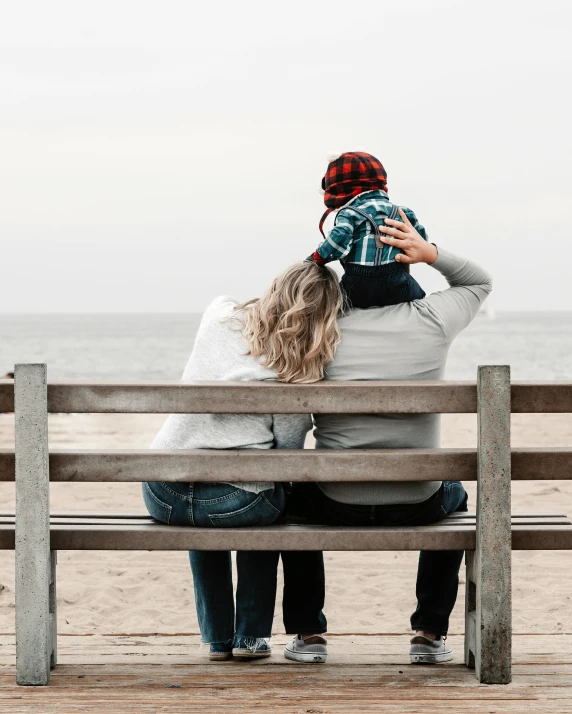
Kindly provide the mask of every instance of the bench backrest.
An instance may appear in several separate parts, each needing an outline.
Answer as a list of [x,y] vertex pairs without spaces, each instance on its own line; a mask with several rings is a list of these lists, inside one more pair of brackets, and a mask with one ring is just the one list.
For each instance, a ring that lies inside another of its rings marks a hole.
[[[26,454],[46,452],[47,412],[70,413],[349,413],[361,414],[477,413],[479,417],[479,449],[424,449],[339,451],[227,450],[160,451],[140,450],[53,450],[46,456],[50,481],[130,481],[153,480],[158,472],[165,481],[187,480],[190,470],[196,481],[220,481],[227,475],[235,481],[277,481],[314,480],[318,481],[381,480],[393,481],[457,479],[478,480],[478,455],[493,447],[510,451],[510,432],[484,429],[483,416],[492,409],[507,429],[509,413],[572,412],[572,384],[511,383],[508,367],[480,367],[477,382],[323,382],[312,385],[290,385],[263,382],[137,383],[103,383],[61,382],[48,384],[45,365],[17,365],[16,388],[11,381],[0,382],[0,412],[16,410],[17,440]],[[572,453],[569,449],[534,448],[511,450],[512,479],[550,479],[572,470]],[[0,450],[0,480],[15,480],[16,469],[14,450]],[[18,471],[24,477],[24,467]]]

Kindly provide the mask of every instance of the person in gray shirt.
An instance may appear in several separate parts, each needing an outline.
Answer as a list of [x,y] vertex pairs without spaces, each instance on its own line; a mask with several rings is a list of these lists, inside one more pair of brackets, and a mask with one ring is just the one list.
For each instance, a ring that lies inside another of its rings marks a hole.
[[[491,276],[478,265],[423,240],[400,210],[403,222],[387,219],[382,241],[403,251],[396,259],[405,263],[428,263],[446,278],[450,288],[422,299],[382,308],[353,310],[339,319],[342,337],[334,358],[326,368],[325,378],[333,380],[427,380],[443,378],[448,351],[453,339],[473,320],[492,288]],[[289,510],[304,514],[314,521],[331,525],[370,526],[422,525],[434,522],[455,511],[467,509],[467,494],[460,482],[365,482],[295,484]],[[445,641],[451,612],[457,597],[458,575],[463,556],[463,551],[427,551],[420,554],[416,593],[418,605],[410,620],[416,634],[411,641],[411,662],[443,662],[452,659],[452,651]],[[341,449],[420,448],[438,447],[440,440],[440,415],[365,415],[321,414],[314,416],[316,447]],[[296,650],[303,647],[303,641],[298,638],[285,649],[285,656],[295,659]],[[324,582],[323,573],[317,572],[316,587]]]

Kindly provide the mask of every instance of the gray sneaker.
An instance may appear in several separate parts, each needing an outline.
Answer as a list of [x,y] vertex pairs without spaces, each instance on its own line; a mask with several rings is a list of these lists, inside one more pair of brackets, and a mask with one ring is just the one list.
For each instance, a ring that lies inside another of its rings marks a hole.
[[327,640],[320,636],[316,635],[304,641],[298,634],[293,641],[285,646],[284,653],[285,658],[291,660],[302,663],[325,663],[327,656]]
[[421,635],[417,635],[411,639],[410,656],[411,663],[428,664],[442,663],[453,660],[453,651],[446,643],[446,637],[440,637],[434,641]]

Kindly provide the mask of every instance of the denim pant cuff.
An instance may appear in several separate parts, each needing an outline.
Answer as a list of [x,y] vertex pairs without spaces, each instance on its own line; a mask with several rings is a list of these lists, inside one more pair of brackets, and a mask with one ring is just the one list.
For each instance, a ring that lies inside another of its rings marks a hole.
[[426,632],[432,633],[438,636],[446,636],[448,631],[430,624],[426,624],[419,622],[413,623],[412,621],[411,625],[411,629],[414,631],[418,630]]

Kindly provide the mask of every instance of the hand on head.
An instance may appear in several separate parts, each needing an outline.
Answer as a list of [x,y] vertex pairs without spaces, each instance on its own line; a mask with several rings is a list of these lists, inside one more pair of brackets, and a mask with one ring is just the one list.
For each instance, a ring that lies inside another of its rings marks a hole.
[[379,229],[382,234],[380,239],[385,244],[393,246],[403,251],[403,253],[396,254],[395,261],[409,264],[422,263],[433,264],[437,258],[438,253],[435,245],[424,240],[412,225],[403,210],[400,207],[399,212],[403,222],[387,218],[385,220],[385,226],[380,226]]

